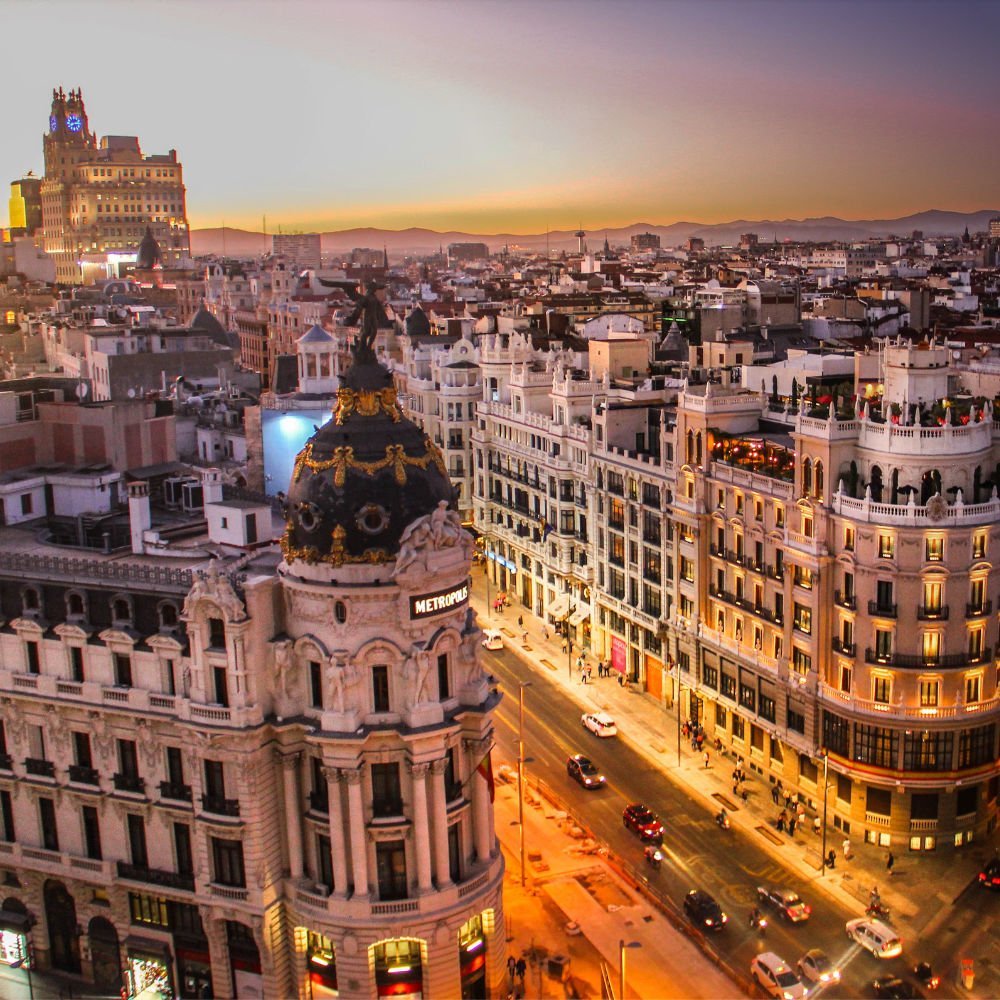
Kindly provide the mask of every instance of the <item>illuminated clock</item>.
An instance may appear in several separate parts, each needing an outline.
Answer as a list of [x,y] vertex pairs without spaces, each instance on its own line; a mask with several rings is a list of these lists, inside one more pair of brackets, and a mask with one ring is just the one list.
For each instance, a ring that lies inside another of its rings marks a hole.
[[58,118],[55,114],[51,115],[49,120],[50,132],[56,132],[58,128]]
[[75,113],[71,113],[66,116],[66,125],[70,132],[79,132],[82,128],[82,119],[80,115]]

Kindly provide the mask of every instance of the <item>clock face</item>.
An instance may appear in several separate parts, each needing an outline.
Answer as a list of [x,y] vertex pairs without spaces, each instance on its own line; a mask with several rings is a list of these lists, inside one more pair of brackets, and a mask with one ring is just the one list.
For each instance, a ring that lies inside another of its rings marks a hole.
[[66,118],[66,124],[68,129],[72,132],[79,132],[82,127],[82,119],[80,115],[75,113],[69,113]]
[[51,115],[49,120],[50,132],[56,132],[58,128],[58,118],[55,114]]

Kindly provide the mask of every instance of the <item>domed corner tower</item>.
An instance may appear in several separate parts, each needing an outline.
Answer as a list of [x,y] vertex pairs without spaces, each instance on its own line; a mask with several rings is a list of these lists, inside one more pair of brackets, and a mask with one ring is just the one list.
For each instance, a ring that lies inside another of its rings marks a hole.
[[502,898],[503,860],[494,831],[490,758],[497,695],[479,665],[481,633],[469,603],[472,538],[462,529],[442,455],[423,431],[401,414],[389,372],[376,361],[372,344],[386,317],[371,288],[349,325],[364,317],[352,367],[344,375],[331,420],[316,432],[297,457],[288,491],[281,566],[285,632],[272,641],[277,739],[282,757],[290,881],[285,903],[294,938],[299,985],[336,982],[344,995],[492,996],[499,993],[505,972]]

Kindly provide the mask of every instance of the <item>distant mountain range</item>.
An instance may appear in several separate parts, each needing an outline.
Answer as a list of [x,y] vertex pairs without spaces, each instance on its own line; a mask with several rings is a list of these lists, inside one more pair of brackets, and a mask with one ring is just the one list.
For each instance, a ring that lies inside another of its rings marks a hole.
[[[600,250],[606,236],[612,245],[627,244],[633,234],[647,232],[658,234],[664,247],[678,246],[691,236],[703,238],[709,246],[735,244],[742,233],[755,232],[762,242],[777,240],[828,242],[892,236],[908,238],[914,230],[921,230],[926,237],[960,236],[967,227],[973,233],[987,230],[990,219],[1000,215],[999,209],[967,213],[931,210],[895,219],[875,220],[845,220],[831,216],[798,220],[739,220],[716,224],[677,222],[666,226],[647,223],[636,223],[626,227],[588,230],[585,241],[590,250]],[[389,230],[374,228],[358,228],[322,233],[322,248],[325,253],[347,252],[357,247],[386,248],[391,255],[429,254],[454,242],[484,242],[493,253],[508,245],[534,251],[576,249],[578,243],[573,231],[561,230],[538,234],[477,234],[454,231],[442,232],[420,228]],[[191,231],[192,252],[197,255],[222,254],[233,256],[251,256],[270,252],[271,235],[230,228],[214,228]]]

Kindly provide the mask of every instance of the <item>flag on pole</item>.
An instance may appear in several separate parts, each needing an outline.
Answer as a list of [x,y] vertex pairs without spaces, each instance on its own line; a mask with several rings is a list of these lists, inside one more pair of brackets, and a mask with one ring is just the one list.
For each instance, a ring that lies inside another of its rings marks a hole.
[[491,758],[492,746],[486,753],[477,768],[477,772],[486,780],[488,788],[491,803],[495,802],[495,784]]

